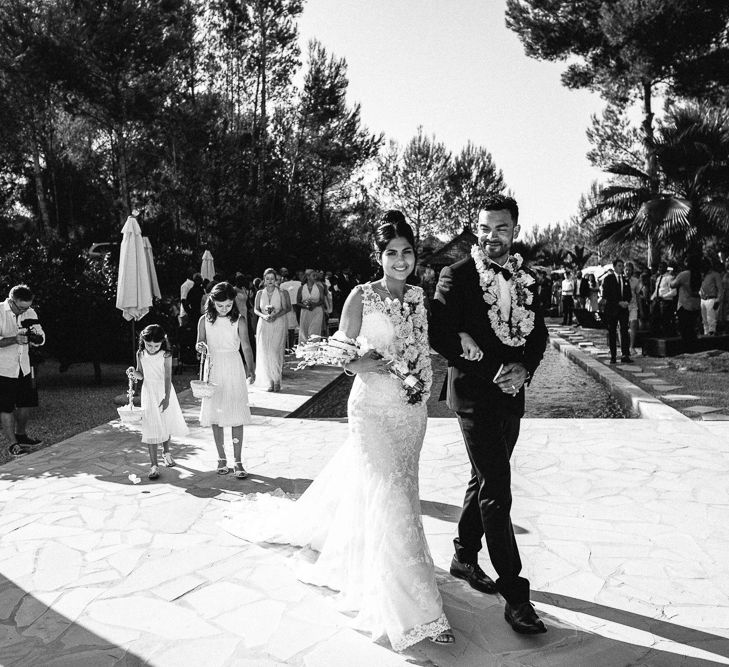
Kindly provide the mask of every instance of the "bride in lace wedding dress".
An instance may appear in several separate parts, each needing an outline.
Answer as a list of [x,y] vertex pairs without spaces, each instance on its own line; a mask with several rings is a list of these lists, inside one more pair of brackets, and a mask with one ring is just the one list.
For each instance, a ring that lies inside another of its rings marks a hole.
[[[375,236],[385,276],[377,281],[356,287],[343,308],[340,330],[370,351],[344,368],[357,374],[348,401],[349,438],[299,500],[269,515],[261,505],[257,513],[262,520],[265,512],[265,534],[254,537],[250,517],[237,516],[224,525],[225,529],[244,538],[309,547],[319,553],[317,562],[298,568],[299,579],[339,591],[340,608],[356,612],[353,625],[377,639],[386,636],[397,652],[426,638],[443,645],[455,641],[443,609],[421,520],[418,477],[419,459],[427,423],[426,403],[432,378],[423,290],[404,284],[415,265],[413,233],[400,212],[387,212]],[[422,382],[420,393],[408,393],[402,380],[390,373],[382,357],[405,359]]]

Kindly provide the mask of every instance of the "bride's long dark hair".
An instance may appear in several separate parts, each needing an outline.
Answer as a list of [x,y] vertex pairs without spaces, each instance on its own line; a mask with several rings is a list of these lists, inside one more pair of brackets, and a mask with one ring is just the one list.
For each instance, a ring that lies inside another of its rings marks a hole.
[[416,264],[417,262],[417,252],[414,235],[411,227],[407,222],[402,212],[394,209],[386,212],[382,217],[379,224],[374,233],[374,253],[378,261],[390,242],[396,238],[405,238],[412,247],[415,254]]

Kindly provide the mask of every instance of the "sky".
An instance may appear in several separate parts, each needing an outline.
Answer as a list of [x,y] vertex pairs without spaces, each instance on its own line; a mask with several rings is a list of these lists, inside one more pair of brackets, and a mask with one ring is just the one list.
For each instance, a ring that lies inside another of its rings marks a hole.
[[570,90],[561,85],[560,76],[566,64],[540,62],[527,57],[516,35],[504,26],[505,0],[307,0],[299,25],[303,58],[309,39],[318,38],[329,52],[348,61],[349,103],[360,102],[362,119],[369,130],[406,144],[421,124],[427,134],[434,135],[456,154],[469,140],[488,149],[519,204],[522,229],[565,221],[577,211],[578,199],[601,174],[584,157],[590,148],[585,133],[591,114],[601,112],[605,103],[594,93]]

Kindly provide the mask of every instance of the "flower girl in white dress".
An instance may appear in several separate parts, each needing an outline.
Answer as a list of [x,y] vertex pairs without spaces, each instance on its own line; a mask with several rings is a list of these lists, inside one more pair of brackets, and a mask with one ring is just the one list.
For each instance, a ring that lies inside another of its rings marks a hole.
[[[241,502],[236,514],[223,524],[225,529],[245,539],[308,546],[320,553],[316,562],[298,569],[301,580],[340,591],[340,607],[357,613],[353,625],[369,633],[374,640],[386,635],[395,651],[427,638],[442,645],[455,641],[443,608],[421,519],[418,481],[419,459],[427,423],[426,403],[432,378],[423,290],[405,284],[416,263],[413,232],[399,211],[388,211],[376,233],[376,244],[384,274],[381,280],[356,287],[345,302],[339,330],[371,351],[345,366],[346,373],[357,373],[348,403],[349,438],[297,502],[285,502],[283,509],[274,497],[259,495],[256,502]],[[401,380],[391,374],[380,355],[405,358],[418,374],[424,388],[417,401],[409,400]]]
[[154,324],[146,327],[140,334],[136,369],[130,369],[138,380],[143,380],[141,392],[141,406],[144,411],[142,421],[142,442],[148,445],[151,466],[148,478],[153,480],[159,478],[158,456],[158,444],[163,443],[163,462],[168,467],[173,467],[175,463],[169,450],[171,435],[186,435],[188,431],[176,394],[171,382],[172,366],[172,356],[169,343],[164,330],[160,325]]
[[[205,313],[198,322],[197,350],[202,351],[206,345],[209,355],[210,371],[209,382],[216,385],[215,393],[209,398],[203,398],[200,413],[200,425],[211,426],[218,455],[218,474],[224,475],[229,473],[224,446],[224,429],[231,426],[236,478],[243,479],[249,476],[242,464],[243,425],[252,423],[246,384],[246,373],[252,382],[255,378],[255,364],[248,336],[246,319],[240,316],[235,301],[237,293],[230,283],[222,282],[215,285],[209,295]],[[240,355],[241,348],[245,357],[245,368]]]

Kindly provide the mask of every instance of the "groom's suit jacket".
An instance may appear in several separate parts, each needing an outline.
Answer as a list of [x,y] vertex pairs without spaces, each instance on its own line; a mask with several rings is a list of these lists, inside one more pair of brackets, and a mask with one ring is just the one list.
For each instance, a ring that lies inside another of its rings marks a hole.
[[[535,312],[534,328],[527,337],[524,345],[516,347],[506,345],[495,335],[488,317],[489,305],[485,302],[474,260],[470,257],[442,270],[441,277],[450,276],[452,287],[446,292],[439,287],[431,306],[429,330],[431,347],[448,360],[448,373],[440,399],[446,398],[449,407],[456,412],[472,412],[479,407],[521,417],[524,412],[524,389],[515,396],[504,394],[493,381],[501,363],[520,362],[532,376],[543,357],[548,335],[543,316],[536,297],[536,282],[529,287],[535,298],[528,308]],[[463,360],[459,331],[469,333],[483,352],[483,359],[479,362]]]

